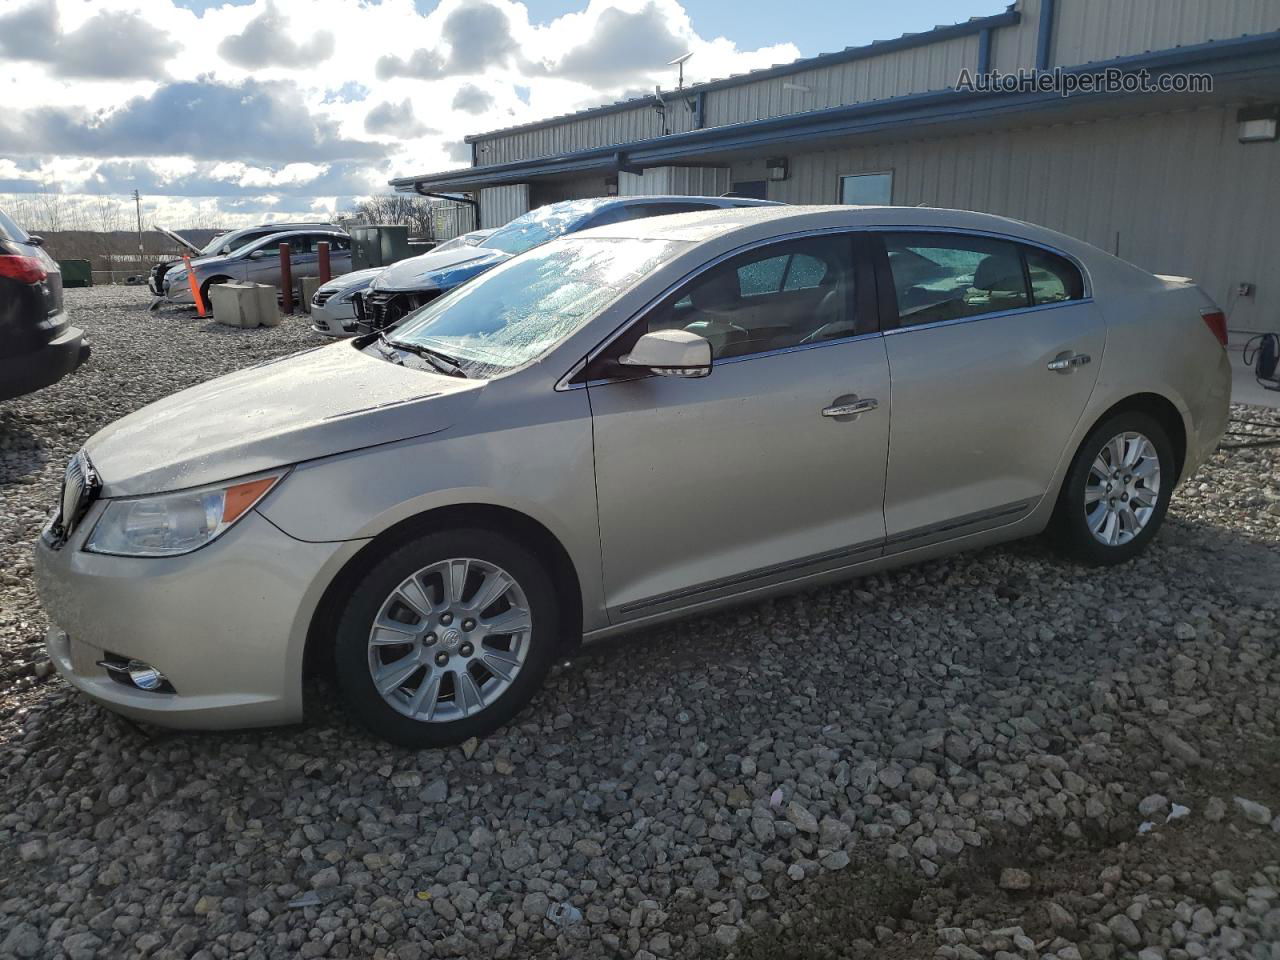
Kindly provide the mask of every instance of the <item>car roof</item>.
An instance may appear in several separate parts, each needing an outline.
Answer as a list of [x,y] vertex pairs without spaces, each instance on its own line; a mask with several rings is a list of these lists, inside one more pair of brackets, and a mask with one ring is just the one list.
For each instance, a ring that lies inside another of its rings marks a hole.
[[531,214],[552,215],[564,212],[573,213],[583,216],[609,208],[643,204],[662,203],[712,205],[719,207],[780,206],[777,202],[737,197],[722,197],[687,195],[639,195],[635,196],[614,196],[583,198],[553,202],[536,208],[515,219],[521,219]]
[[1095,255],[1100,252],[1079,240],[1040,226],[996,215],[947,208],[838,205],[754,205],[749,207],[673,214],[657,217],[625,221],[580,232],[577,237],[646,238],[698,243],[718,238],[732,237],[743,243],[811,230],[872,228],[901,229],[921,228],[948,229],[1001,234],[1058,248],[1074,255]]

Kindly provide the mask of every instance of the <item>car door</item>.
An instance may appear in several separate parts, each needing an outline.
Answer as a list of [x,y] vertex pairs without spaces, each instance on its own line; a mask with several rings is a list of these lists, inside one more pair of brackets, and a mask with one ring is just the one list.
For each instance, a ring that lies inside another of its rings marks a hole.
[[1078,266],[1059,253],[1006,239],[953,232],[906,231],[885,234],[879,264],[881,281],[898,321],[884,335],[892,381],[893,421],[886,482],[885,519],[890,553],[1009,523],[1029,513],[1048,490],[1056,468],[1093,389],[1105,340],[1105,325]]
[[[854,257],[862,242],[849,235],[828,235],[763,245],[721,262],[687,280],[639,318],[584,374],[591,400],[603,573],[607,605],[612,622],[634,619],[861,562],[880,555],[884,533],[882,508],[889,427],[887,358],[875,318],[874,277],[868,257]],[[679,328],[700,332],[713,341],[711,375],[699,379],[622,375],[608,362],[627,352],[644,331]],[[759,272],[777,258],[806,257],[809,299],[799,302],[785,286],[785,271],[776,274],[771,296],[760,289]]]
[[264,241],[244,256],[246,279],[250,281],[278,286],[280,280],[279,259],[279,247],[281,240],[272,238]]
[[349,237],[338,235],[329,235],[323,238],[330,244],[330,276],[336,276],[350,272],[352,268],[352,255]]
[[329,234],[299,234],[289,239],[291,250],[290,258],[292,275],[295,282],[302,277],[317,277],[319,272],[318,263],[318,254],[316,243],[321,240],[329,240]]

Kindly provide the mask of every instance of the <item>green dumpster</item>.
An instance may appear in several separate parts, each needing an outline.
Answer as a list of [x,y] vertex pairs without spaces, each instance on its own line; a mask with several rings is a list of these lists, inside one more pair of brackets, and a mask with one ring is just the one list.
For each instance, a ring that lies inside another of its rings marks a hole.
[[88,287],[93,285],[92,277],[91,262],[86,259],[68,259],[58,261],[62,276],[62,284],[64,288],[81,287]]

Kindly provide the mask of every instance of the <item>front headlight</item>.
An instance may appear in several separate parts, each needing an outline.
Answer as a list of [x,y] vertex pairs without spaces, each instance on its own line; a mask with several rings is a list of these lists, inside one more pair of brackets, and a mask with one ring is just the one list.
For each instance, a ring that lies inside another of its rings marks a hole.
[[206,545],[222,534],[268,493],[283,476],[282,472],[229,484],[145,497],[110,501],[91,533],[84,549],[95,553],[136,557],[167,557],[189,553]]

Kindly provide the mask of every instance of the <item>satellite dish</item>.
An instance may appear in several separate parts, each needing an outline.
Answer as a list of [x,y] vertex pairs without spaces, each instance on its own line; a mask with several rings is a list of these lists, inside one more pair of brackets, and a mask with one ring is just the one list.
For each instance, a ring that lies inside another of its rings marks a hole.
[[685,62],[689,60],[693,55],[692,50],[668,62],[668,65],[677,65],[679,70],[678,79],[677,90],[683,89],[683,69]]

